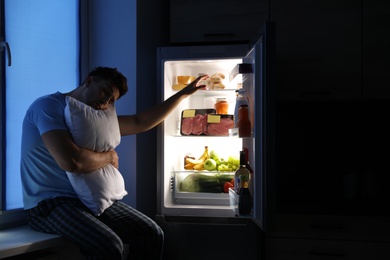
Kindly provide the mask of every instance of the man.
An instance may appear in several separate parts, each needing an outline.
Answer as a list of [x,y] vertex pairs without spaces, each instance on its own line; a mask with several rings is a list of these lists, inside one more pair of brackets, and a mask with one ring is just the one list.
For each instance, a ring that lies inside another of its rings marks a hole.
[[[21,175],[23,187],[24,208],[29,210],[29,224],[38,231],[58,234],[69,239],[79,246],[87,259],[123,259],[124,253],[124,244],[129,244],[129,259],[161,259],[163,243],[163,233],[159,226],[151,219],[127,205],[119,201],[115,202],[100,215],[96,216],[79,200],[69,181],[66,172],[83,173],[91,172],[110,164],[118,168],[118,156],[115,150],[104,152],[96,152],[79,147],[74,142],[65,122],[64,110],[66,105],[66,96],[72,97],[96,109],[105,110],[128,91],[127,80],[116,68],[98,67],[89,73],[84,82],[77,88],[68,93],[57,92],[53,94],[41,97],[34,101],[26,113],[23,124],[21,160]],[[199,77],[183,89],[165,101],[154,107],[134,115],[118,116],[120,132],[122,136],[140,133],[148,130],[161,123],[172,110],[184,99],[204,86],[196,86],[203,77]]]

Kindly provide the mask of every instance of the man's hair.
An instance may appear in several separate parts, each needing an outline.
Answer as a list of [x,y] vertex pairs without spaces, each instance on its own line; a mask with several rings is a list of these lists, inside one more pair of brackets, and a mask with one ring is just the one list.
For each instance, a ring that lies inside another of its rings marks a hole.
[[118,88],[119,92],[119,97],[120,97],[126,94],[128,90],[127,79],[124,75],[117,70],[117,68],[103,67],[96,67],[96,68],[89,72],[88,77],[90,76],[109,80]]

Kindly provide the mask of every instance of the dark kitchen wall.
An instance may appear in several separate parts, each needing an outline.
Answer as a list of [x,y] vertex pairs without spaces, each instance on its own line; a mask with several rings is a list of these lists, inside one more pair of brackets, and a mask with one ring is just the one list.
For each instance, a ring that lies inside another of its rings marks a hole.
[[[169,36],[169,1],[146,0],[140,1],[117,0],[113,1],[99,0],[88,1],[89,18],[88,45],[88,70],[96,66],[111,66],[116,67],[128,78],[129,92],[116,103],[118,114],[130,114],[142,111],[156,104],[157,95],[156,78],[156,47],[168,44]],[[157,187],[156,178],[157,142],[155,129],[146,133],[122,138],[121,143],[117,149],[120,160],[119,169],[125,178],[126,188],[129,194],[124,198],[125,202],[135,207],[151,217],[156,214]]]
[[[142,111],[157,104],[157,55],[157,47],[169,44],[169,0],[165,0],[159,1],[155,0],[137,1],[137,49],[136,53],[137,57],[137,77],[136,81],[137,91],[137,111]],[[157,133],[155,128],[147,132],[137,135],[137,157],[136,161],[137,165],[137,176],[136,187],[137,191],[136,204],[138,209],[153,218],[156,214],[157,204]]]
[[[89,1],[90,19],[89,43],[90,45],[89,64],[91,68],[98,65],[115,66],[128,77],[129,93],[120,99],[117,103],[118,114],[136,113],[156,104],[157,89],[156,84],[156,47],[167,44],[169,33],[167,25],[169,21],[169,1],[146,0],[140,1],[117,0],[114,2],[102,0]],[[137,208],[153,218],[156,212],[157,185],[156,180],[156,147],[157,143],[155,129],[146,133],[124,138],[117,150],[120,158],[120,170],[124,176],[129,194],[125,197],[124,201]]]
[[[87,9],[88,23],[88,37],[84,37],[88,42],[88,51],[85,55],[88,60],[88,70],[98,66],[109,66],[118,68],[128,79],[129,90],[127,94],[120,99],[116,104],[118,114],[133,114],[136,110],[136,96],[137,92],[136,85],[136,19],[136,1],[118,0],[114,2],[102,0],[94,0],[92,1],[87,1],[88,5]],[[116,149],[120,158],[119,169],[124,177],[128,194],[124,199],[125,202],[136,207],[136,136],[130,136],[128,137],[122,137],[120,145]]]

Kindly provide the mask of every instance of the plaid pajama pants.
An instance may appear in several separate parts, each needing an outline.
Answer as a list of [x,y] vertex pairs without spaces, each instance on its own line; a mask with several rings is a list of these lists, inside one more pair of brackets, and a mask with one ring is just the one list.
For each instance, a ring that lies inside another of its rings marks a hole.
[[94,216],[84,205],[78,198],[70,198],[61,197],[45,200],[39,203],[37,207],[29,210],[29,225],[36,230],[41,232],[58,234],[72,241],[75,245],[79,246],[86,259],[124,259],[124,244],[129,244],[129,254],[127,259],[131,259],[154,260],[161,259],[163,246],[164,235],[162,230],[153,220],[129,206],[119,201],[116,202],[99,216]]

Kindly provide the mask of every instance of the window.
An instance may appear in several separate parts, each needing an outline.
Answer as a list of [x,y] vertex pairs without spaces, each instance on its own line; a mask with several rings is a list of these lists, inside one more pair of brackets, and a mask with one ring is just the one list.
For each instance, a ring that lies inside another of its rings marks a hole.
[[10,45],[12,57],[12,65],[7,67],[6,58],[2,57],[2,83],[1,88],[2,128],[1,132],[2,136],[1,176],[2,182],[1,190],[2,202],[0,210],[9,210],[23,207],[19,165],[20,154],[21,127],[24,114],[28,107],[37,97],[58,91],[65,92],[72,90],[79,84],[79,41],[79,0],[0,0],[4,10],[2,14],[0,25],[3,24],[4,32],[4,38]]

